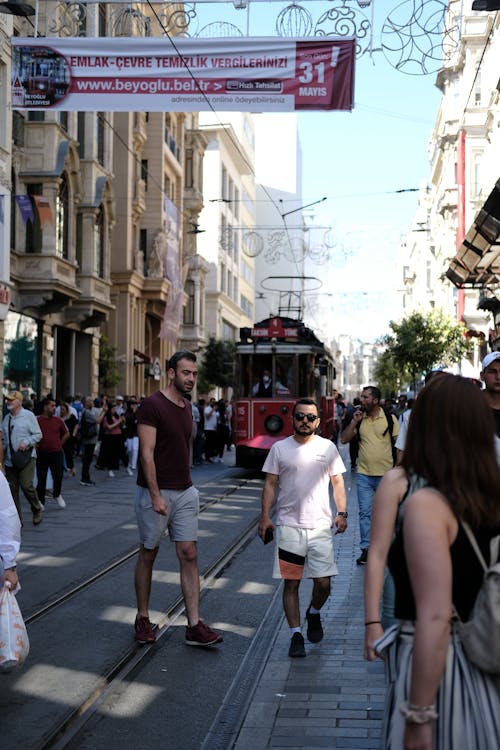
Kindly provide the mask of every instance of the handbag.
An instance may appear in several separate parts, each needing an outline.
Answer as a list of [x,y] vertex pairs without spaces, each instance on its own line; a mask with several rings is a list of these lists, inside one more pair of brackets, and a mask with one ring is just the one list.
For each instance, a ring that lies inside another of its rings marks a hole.
[[26,450],[24,451],[14,450],[12,445],[11,436],[11,432],[13,428],[12,423],[12,417],[9,417],[9,429],[8,433],[9,437],[9,444],[11,461],[14,468],[18,470],[22,470],[30,461],[32,457],[32,453],[31,449]]
[[29,641],[26,628],[16,597],[9,587],[4,585],[0,593],[0,673],[4,673],[9,672],[23,663],[27,657],[29,652]]

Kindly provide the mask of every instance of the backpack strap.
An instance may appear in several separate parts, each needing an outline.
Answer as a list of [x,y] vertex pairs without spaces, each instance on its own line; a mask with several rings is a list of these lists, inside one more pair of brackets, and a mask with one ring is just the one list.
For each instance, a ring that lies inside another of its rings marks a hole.
[[[480,549],[476,539],[469,525],[465,521],[461,521],[461,524],[465,532],[474,551],[484,570],[486,572],[488,568]],[[491,545],[497,540],[497,553],[498,551],[498,537],[491,540]],[[491,557],[492,562],[493,561],[494,557]]]

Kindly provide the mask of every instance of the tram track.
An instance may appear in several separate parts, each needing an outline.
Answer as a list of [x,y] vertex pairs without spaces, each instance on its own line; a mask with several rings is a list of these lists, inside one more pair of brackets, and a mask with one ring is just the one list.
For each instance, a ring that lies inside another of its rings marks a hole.
[[[80,565],[80,576],[66,587],[60,585],[51,592],[45,588],[45,601],[33,599],[31,610],[24,614],[32,647],[30,657],[23,670],[13,676],[12,690],[15,697],[9,717],[18,719],[10,727],[6,750],[22,745],[27,750],[73,747],[77,748],[93,725],[92,716],[99,723],[109,702],[115,701],[122,691],[135,682],[165,654],[165,643],[177,653],[184,606],[179,587],[177,563],[173,546],[163,545],[158,567],[160,587],[155,586],[156,601],[152,603],[152,618],[157,624],[157,644],[141,646],[132,641],[131,615],[135,608],[131,601],[130,579],[138,546],[121,549],[114,543],[115,559],[102,557],[100,565],[86,574]],[[203,598],[211,587],[216,591],[220,584],[212,585],[256,536],[259,515],[261,483],[253,473],[240,477],[214,477],[203,485],[197,484],[200,494],[200,587]],[[92,547],[89,541],[88,558],[92,566]],[[122,519],[123,529],[129,529],[128,519]],[[71,548],[67,548],[65,559],[71,559]],[[100,551],[102,544],[100,537],[96,549]],[[59,585],[65,581],[58,576]],[[192,655],[186,652],[188,662]]]
[[[74,709],[36,746],[35,750],[62,750],[76,738],[98,709],[103,700],[111,693],[146,660],[161,639],[169,637],[174,621],[185,611],[182,596],[179,596],[160,617],[156,630],[157,643],[140,645],[135,643],[102,675],[98,685],[79,706]],[[248,526],[229,546],[221,555],[200,574],[200,592],[202,596],[214,579],[220,575],[255,536],[258,526],[259,514]]]
[[[121,554],[98,571],[55,595],[36,609],[25,616],[24,619],[26,625],[33,624],[67,601],[125,564],[139,553],[139,546],[134,544],[134,547]],[[229,487],[222,493],[214,497],[212,496],[203,500],[203,486],[199,489],[202,502],[200,504],[200,514],[206,511],[232,494],[249,483],[250,479],[243,479],[238,481]]]

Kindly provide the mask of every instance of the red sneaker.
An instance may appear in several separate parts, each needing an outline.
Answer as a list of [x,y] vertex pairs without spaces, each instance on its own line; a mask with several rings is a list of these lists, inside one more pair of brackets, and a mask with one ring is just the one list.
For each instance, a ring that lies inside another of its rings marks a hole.
[[186,627],[185,636],[185,641],[186,645],[207,647],[223,642],[223,637],[219,634],[213,631],[205,624],[201,620],[194,626],[190,627]]
[[153,630],[153,627],[148,617],[142,616],[137,616],[135,622],[135,639],[138,643],[143,644],[152,643],[156,641],[156,636]]

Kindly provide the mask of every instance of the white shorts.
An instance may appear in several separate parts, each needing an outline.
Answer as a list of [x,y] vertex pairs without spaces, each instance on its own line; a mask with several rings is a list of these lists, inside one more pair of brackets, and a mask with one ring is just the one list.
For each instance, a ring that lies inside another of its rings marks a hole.
[[196,541],[198,534],[199,491],[193,486],[183,490],[160,490],[169,508],[166,516],[153,511],[151,496],[148,489],[138,486],[135,501],[135,509],[141,543],[147,549],[154,549],[159,546],[162,536],[168,531],[171,541]]
[[294,580],[300,580],[304,577],[309,578],[315,578],[335,576],[339,573],[334,558],[333,534],[331,527],[316,529],[305,529],[287,526],[277,526],[275,530],[275,555],[273,577]]

